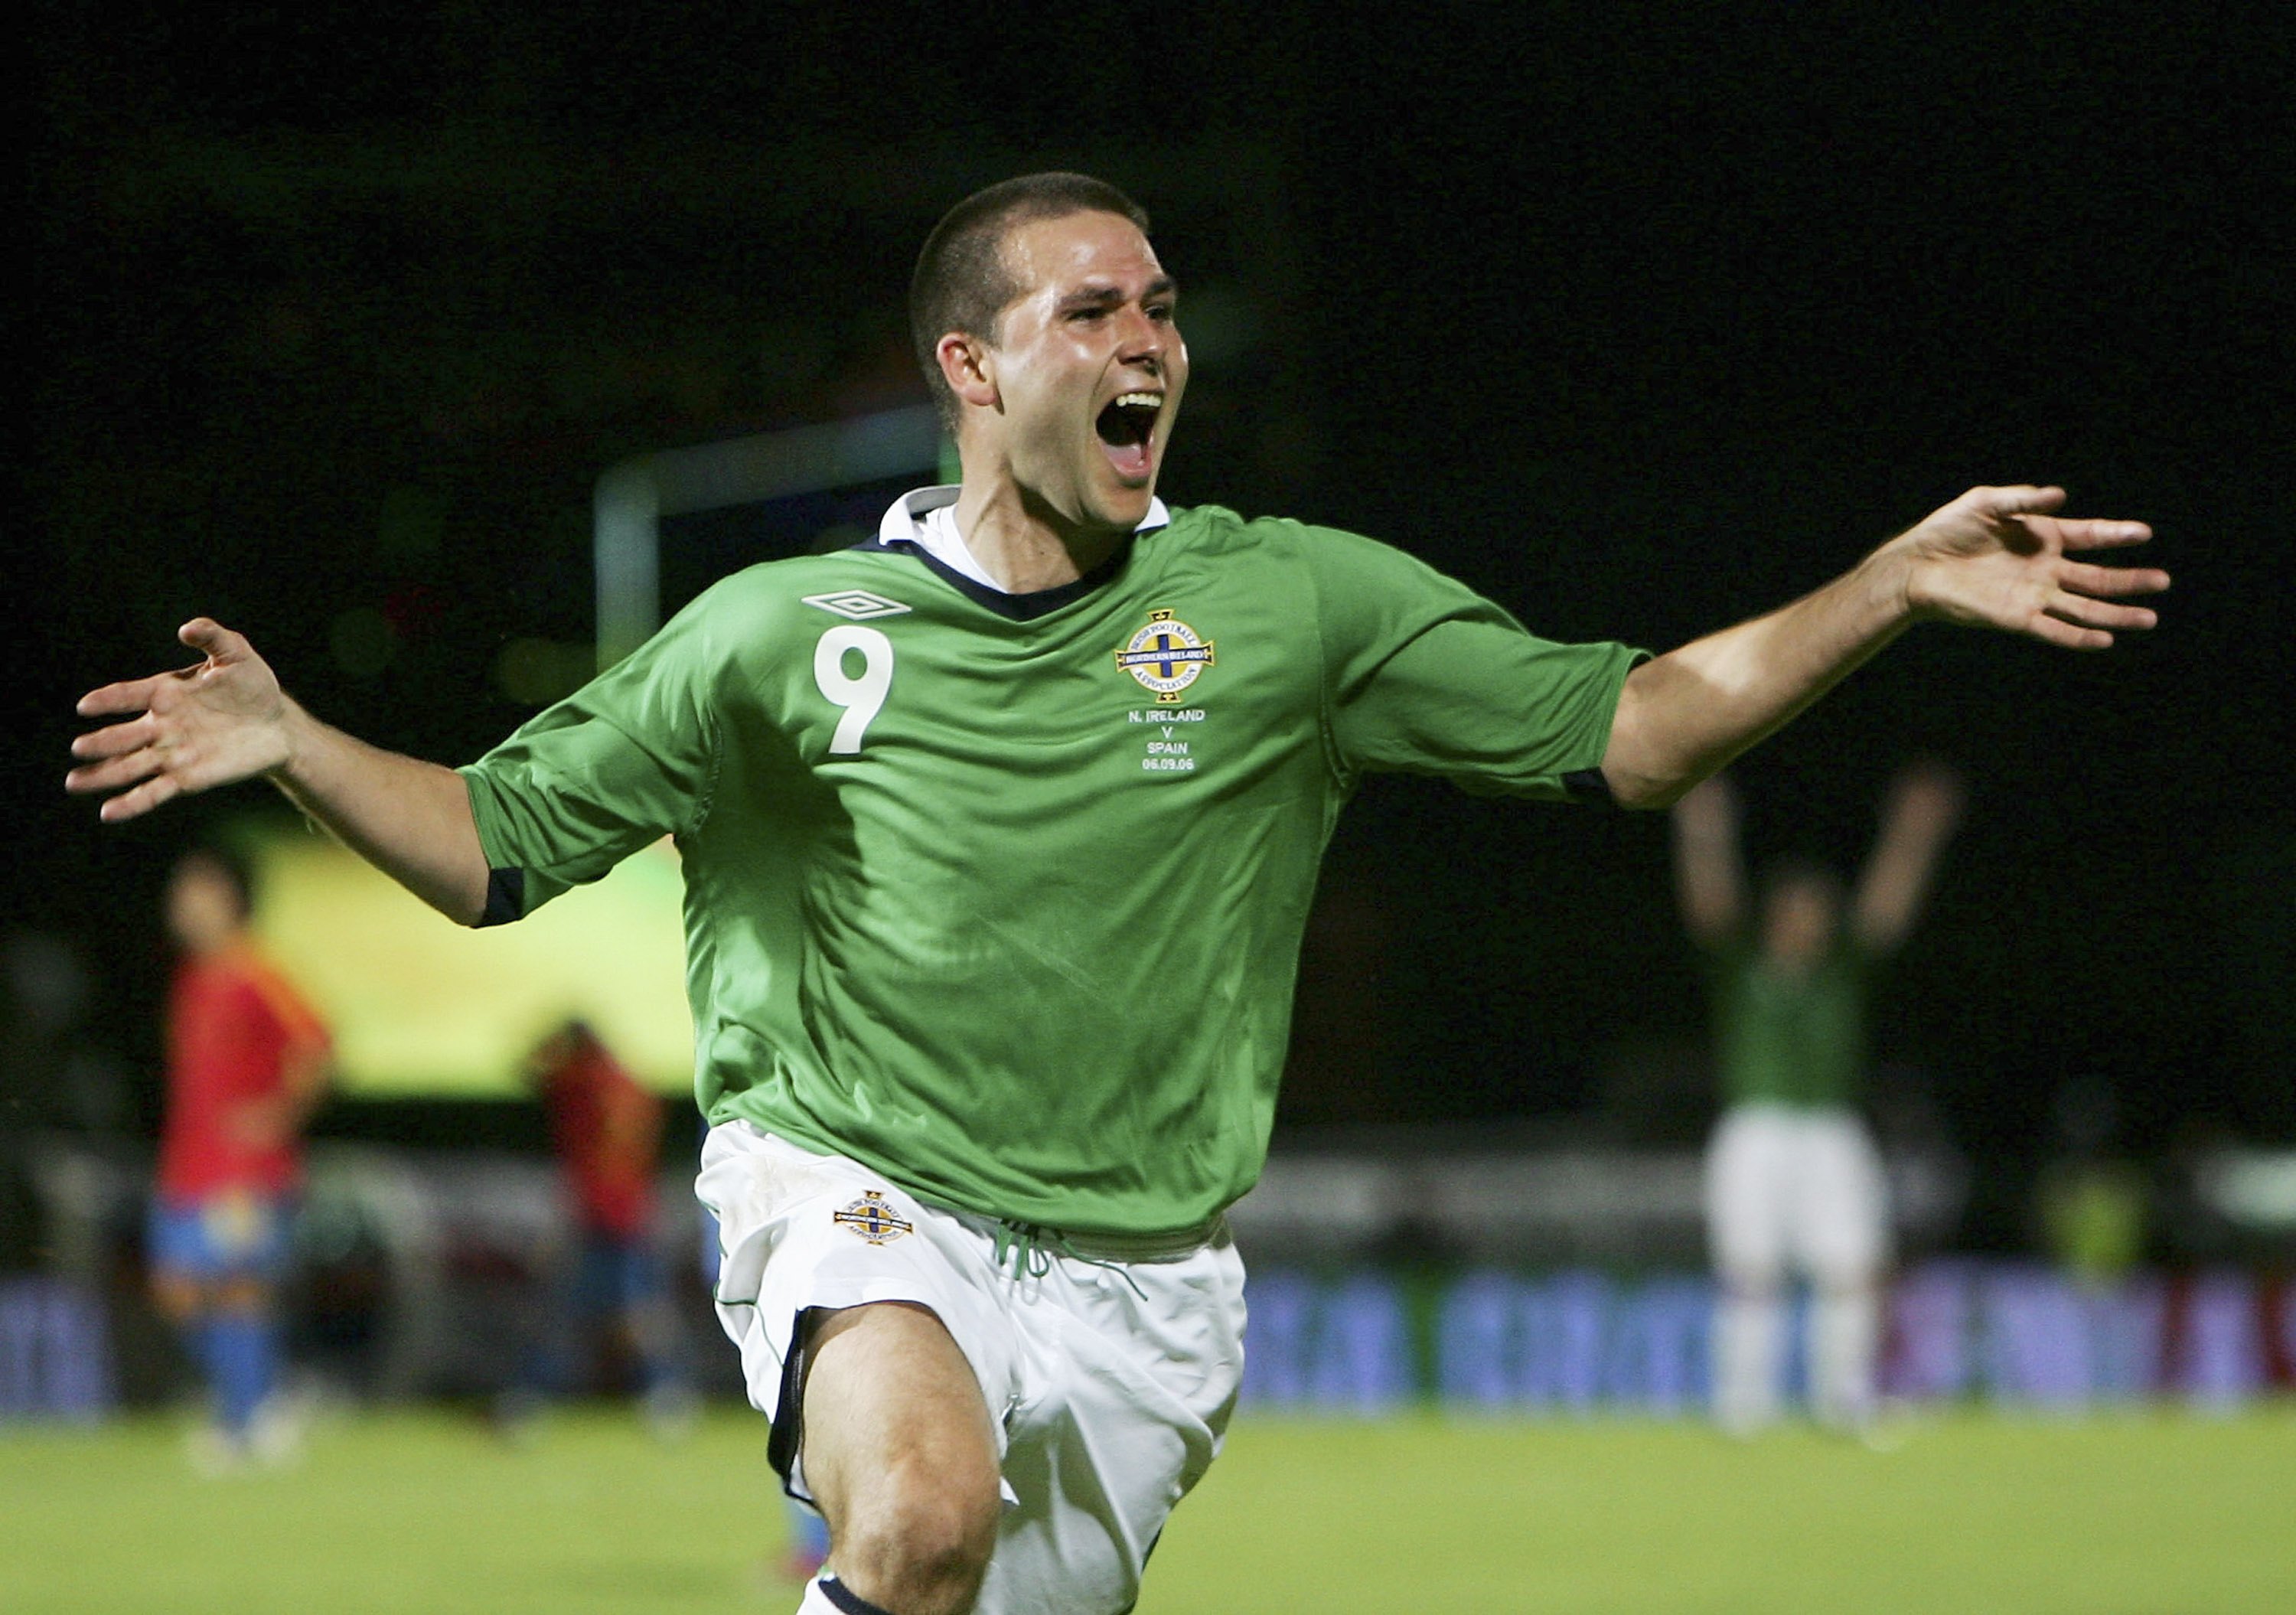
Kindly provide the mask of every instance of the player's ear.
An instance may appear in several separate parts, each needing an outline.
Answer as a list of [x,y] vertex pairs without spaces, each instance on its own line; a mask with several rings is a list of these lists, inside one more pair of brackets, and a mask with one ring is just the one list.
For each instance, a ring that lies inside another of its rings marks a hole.
[[943,334],[934,352],[949,389],[963,404],[993,408],[999,401],[996,378],[994,348],[986,340],[958,330]]

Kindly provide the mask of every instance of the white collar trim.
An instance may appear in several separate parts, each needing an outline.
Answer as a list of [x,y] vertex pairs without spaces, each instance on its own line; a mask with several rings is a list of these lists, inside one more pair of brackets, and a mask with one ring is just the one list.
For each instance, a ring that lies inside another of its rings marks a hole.
[[[971,552],[956,527],[953,511],[961,491],[960,485],[939,485],[909,491],[893,503],[881,521],[880,542],[888,545],[903,542],[913,544],[948,569],[984,586],[1004,594]],[[1145,532],[1169,525],[1170,514],[1161,500],[1152,496],[1147,512],[1135,531]]]

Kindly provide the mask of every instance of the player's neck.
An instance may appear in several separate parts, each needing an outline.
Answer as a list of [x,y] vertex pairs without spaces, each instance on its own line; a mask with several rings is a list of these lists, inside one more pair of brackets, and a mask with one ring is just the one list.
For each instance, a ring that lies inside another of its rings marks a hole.
[[1123,531],[1080,525],[1065,518],[1008,477],[991,480],[966,478],[954,512],[957,529],[970,553],[1001,590],[1014,594],[1036,593],[1073,583],[1104,563],[1128,536]]

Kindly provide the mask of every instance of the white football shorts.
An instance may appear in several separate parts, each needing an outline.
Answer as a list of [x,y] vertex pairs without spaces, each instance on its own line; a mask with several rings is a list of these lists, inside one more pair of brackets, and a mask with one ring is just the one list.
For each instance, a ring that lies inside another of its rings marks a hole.
[[1243,1268],[1223,1225],[1203,1245],[1115,1262],[1061,1254],[1043,1245],[1000,1250],[996,1222],[925,1203],[853,1160],[813,1153],[740,1121],[713,1126],[705,1143],[696,1191],[719,1219],[722,1258],[717,1301],[720,1321],[741,1351],[750,1402],[776,1422],[771,1453],[791,1496],[809,1502],[795,1419],[781,1419],[798,1319],[808,1310],[901,1300],[931,1308],[964,1353],[998,1428],[1005,1509],[977,1611],[981,1615],[1128,1611],[1136,1601],[1145,1562],[1173,1506],[1206,1472],[1221,1443],[1242,1373]]
[[1710,1142],[1707,1160],[1706,1193],[1713,1260],[1725,1280],[1763,1288],[1782,1283],[1790,1271],[1832,1287],[1873,1283],[1889,1256],[1886,1183],[1879,1156],[1861,1119],[1848,1108],[1808,1109],[1767,1103],[1734,1104],[1726,1111]]

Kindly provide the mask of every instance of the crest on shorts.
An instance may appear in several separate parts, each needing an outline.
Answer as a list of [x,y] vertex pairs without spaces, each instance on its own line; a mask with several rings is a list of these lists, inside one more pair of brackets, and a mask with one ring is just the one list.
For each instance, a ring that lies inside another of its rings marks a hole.
[[1214,646],[1168,610],[1151,611],[1149,623],[1135,633],[1124,647],[1114,652],[1117,665],[1129,674],[1160,703],[1177,703],[1207,668],[1214,665]]
[[872,1191],[832,1215],[834,1222],[846,1227],[873,1246],[881,1246],[914,1232],[914,1225],[898,1217],[879,1191]]

